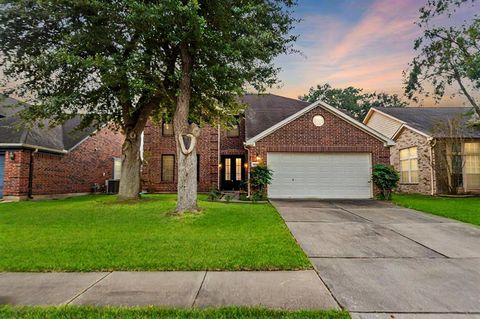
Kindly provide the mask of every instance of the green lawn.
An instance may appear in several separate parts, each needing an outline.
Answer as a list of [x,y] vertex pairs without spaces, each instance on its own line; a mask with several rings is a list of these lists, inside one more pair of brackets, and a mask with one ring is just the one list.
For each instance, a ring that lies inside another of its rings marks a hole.
[[393,202],[398,205],[441,216],[480,226],[480,197],[460,198],[433,197],[431,196],[417,195],[395,194],[393,197]]
[[132,308],[106,308],[84,307],[13,307],[7,306],[5,307],[0,307],[0,319],[14,318],[21,319],[27,318],[44,319],[57,319],[59,318],[78,319],[168,319],[254,319],[345,319],[351,318],[347,312],[337,311],[278,311],[259,308],[240,308],[234,307],[230,308],[208,309],[165,309],[154,307]]
[[175,195],[149,195],[138,204],[118,204],[114,196],[88,196],[57,200],[0,204],[0,271],[98,271],[121,270],[249,270],[306,269],[311,268],[310,263],[291,235],[276,210],[269,204],[208,203],[203,195],[199,204],[203,210],[202,214],[177,217],[167,214],[175,208]]

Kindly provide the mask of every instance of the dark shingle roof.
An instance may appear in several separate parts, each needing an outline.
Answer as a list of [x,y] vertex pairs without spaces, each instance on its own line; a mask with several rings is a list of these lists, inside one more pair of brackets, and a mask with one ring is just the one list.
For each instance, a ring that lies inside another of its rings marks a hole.
[[380,107],[375,109],[394,117],[406,123],[407,125],[424,133],[438,137],[445,137],[443,132],[439,131],[439,127],[451,120],[459,119],[464,127],[464,137],[480,138],[480,128],[469,127],[468,123],[472,117],[472,109],[468,107],[424,107],[386,108]]
[[242,97],[242,101],[248,105],[245,114],[246,138],[247,140],[255,136],[278,123],[306,107],[312,103],[271,94],[248,94]]
[[9,98],[3,98],[0,102],[0,144],[24,144],[31,145],[35,147],[40,147],[47,148],[58,151],[67,151],[94,132],[95,128],[90,128],[80,131],[75,130],[81,120],[81,116],[77,116],[61,125],[53,127],[49,127],[49,121],[45,120],[40,122],[32,127],[27,127],[23,125],[19,115],[17,113],[29,105],[21,104],[16,100]]

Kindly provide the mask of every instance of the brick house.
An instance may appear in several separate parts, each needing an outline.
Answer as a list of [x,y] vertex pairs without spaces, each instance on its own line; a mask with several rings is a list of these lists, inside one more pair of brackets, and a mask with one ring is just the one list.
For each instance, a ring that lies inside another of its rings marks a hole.
[[372,108],[368,113],[364,121],[366,125],[376,130],[395,141],[395,145],[390,150],[390,162],[400,172],[401,178],[398,190],[402,192],[432,195],[449,192],[449,188],[455,188],[458,193],[480,193],[480,129],[471,127],[467,123],[471,118],[470,109],[465,107],[409,107],[405,108]]
[[[267,190],[270,198],[371,198],[375,190],[371,182],[371,168],[376,163],[389,163],[389,147],[393,145],[393,141],[336,109],[322,102],[311,103],[269,94],[256,95],[252,94],[242,98],[247,107],[240,118],[239,125],[226,130],[219,127],[203,127],[197,144],[198,176],[198,191],[205,192],[212,188],[223,190],[248,189],[247,182],[251,168],[262,163],[273,169],[273,181]],[[149,122],[144,132],[144,160],[143,173],[144,189],[149,192],[176,192],[176,148],[171,124],[165,123],[158,125]]]
[[119,177],[119,158],[121,154],[122,136],[106,128],[100,130],[88,129],[80,132],[75,130],[80,121],[78,117],[68,121],[63,125],[50,128],[46,120],[43,127],[37,126],[29,128],[19,126],[19,117],[17,113],[23,106],[13,99],[4,98],[0,107],[0,199],[21,200],[29,198],[44,198],[76,194],[83,194],[90,193],[95,184],[104,185],[106,180]]

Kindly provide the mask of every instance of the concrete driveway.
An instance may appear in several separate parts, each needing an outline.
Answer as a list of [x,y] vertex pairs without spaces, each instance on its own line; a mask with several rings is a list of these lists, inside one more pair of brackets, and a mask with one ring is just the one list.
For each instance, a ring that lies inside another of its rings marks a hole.
[[313,263],[320,277],[340,305],[352,313],[353,318],[424,318],[480,318],[480,228],[408,209],[398,207],[388,203],[369,200],[325,201],[308,201],[274,200],[273,204],[283,217],[292,233]]

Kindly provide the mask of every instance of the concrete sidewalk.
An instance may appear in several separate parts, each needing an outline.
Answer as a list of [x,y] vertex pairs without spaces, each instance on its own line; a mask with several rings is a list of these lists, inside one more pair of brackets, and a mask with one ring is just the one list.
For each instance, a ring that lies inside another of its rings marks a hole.
[[260,306],[278,309],[339,309],[338,305],[314,270],[306,271],[291,271],[251,272],[246,271],[230,272],[212,272],[208,271],[186,272],[108,272],[86,273],[0,273],[0,304],[27,305],[67,305],[131,306],[154,305],[169,307],[207,307],[230,306]]

